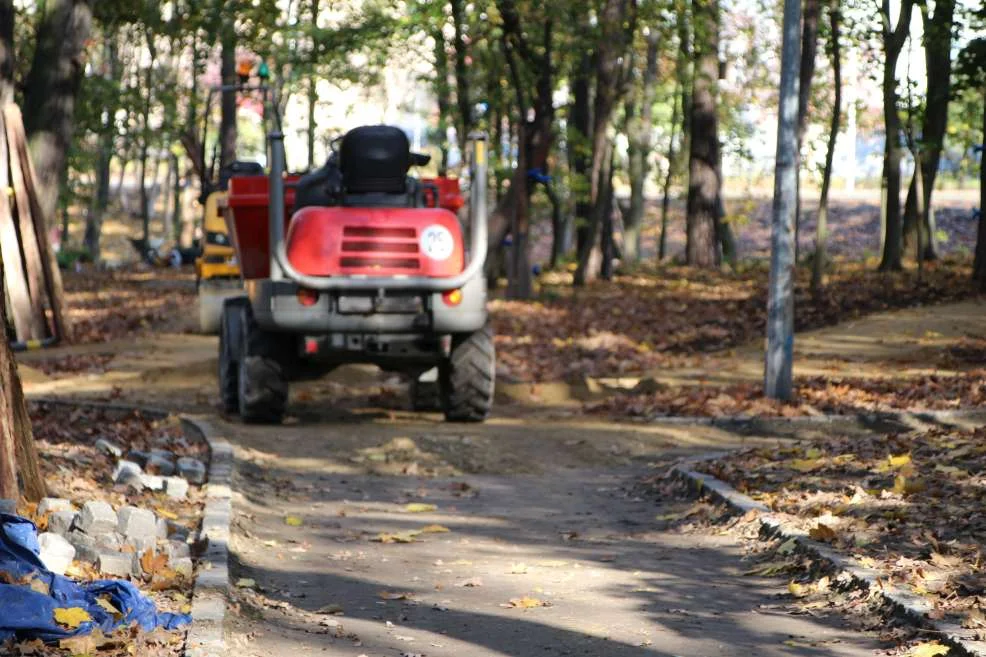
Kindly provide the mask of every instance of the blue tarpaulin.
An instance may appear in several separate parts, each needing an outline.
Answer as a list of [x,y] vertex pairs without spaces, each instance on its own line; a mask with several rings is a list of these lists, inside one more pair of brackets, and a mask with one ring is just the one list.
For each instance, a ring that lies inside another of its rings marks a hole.
[[[0,614],[0,644],[10,639],[25,640],[41,639],[50,642],[90,633],[97,628],[107,634],[120,627],[136,623],[147,632],[159,627],[172,630],[192,622],[189,616],[158,612],[153,602],[143,596],[135,586],[125,581],[106,581],[80,584],[48,571],[40,560],[36,526],[22,517],[0,513],[0,583]],[[54,610],[61,608],[83,608],[93,620],[74,629],[65,627],[55,621]],[[112,614],[98,603],[99,598],[106,598],[123,616]],[[38,589],[50,591],[48,596]]]

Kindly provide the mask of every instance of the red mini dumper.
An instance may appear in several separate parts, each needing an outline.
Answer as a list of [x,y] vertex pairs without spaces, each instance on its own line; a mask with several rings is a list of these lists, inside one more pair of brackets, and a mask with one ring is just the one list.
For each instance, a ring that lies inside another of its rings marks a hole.
[[[286,177],[283,136],[278,126],[269,134],[270,175],[233,177],[229,182],[228,219],[247,295],[225,301],[220,331],[219,382],[223,408],[251,423],[279,423],[286,412],[289,382],[348,363],[370,363],[409,376],[416,409],[437,398],[448,421],[478,422],[486,419],[492,407],[495,375],[495,351],[486,309],[487,291],[483,269],[487,250],[486,143],[482,134],[473,137],[468,249],[456,211],[464,204],[455,179],[418,180],[407,175],[412,166],[427,163],[427,157],[411,153],[407,137],[399,128],[367,125],[349,132],[325,168],[302,177]],[[421,383],[422,375],[438,370],[437,382]]]

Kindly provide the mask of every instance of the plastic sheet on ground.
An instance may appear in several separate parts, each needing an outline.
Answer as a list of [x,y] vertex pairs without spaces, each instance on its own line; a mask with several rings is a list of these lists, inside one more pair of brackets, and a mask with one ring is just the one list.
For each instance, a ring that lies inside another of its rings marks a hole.
[[[39,549],[36,525],[23,518],[0,513],[0,644],[12,639],[25,640],[39,639],[48,642],[89,634],[98,629],[107,634],[118,628],[136,623],[147,632],[159,627],[172,631],[191,622],[190,616],[168,613],[158,613],[154,603],[142,595],[132,583],[114,580],[80,584],[47,570],[39,558]],[[55,609],[83,609],[91,620],[72,628],[55,621]],[[115,614],[98,602],[101,597],[121,613]]]

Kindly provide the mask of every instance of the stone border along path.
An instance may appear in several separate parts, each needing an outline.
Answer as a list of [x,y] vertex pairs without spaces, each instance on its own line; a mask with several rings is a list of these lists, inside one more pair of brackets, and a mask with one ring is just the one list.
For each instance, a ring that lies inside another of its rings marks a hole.
[[[233,446],[216,431],[205,417],[180,415],[184,432],[196,434],[207,442],[210,452],[207,483],[204,487],[206,499],[199,537],[208,541],[206,550],[199,560],[199,569],[193,586],[192,609],[192,623],[186,634],[185,657],[225,657],[224,627],[230,582],[229,567],[229,544],[232,509],[232,491],[231,484],[234,461]],[[165,410],[129,405],[42,398],[28,398],[32,403],[88,408],[107,411],[129,412],[137,411],[149,417],[160,419],[173,414]]]
[[697,464],[728,456],[728,452],[707,454],[684,460],[672,468],[671,473],[698,494],[712,496],[741,514],[757,511],[763,540],[778,539],[784,542],[793,541],[798,550],[835,568],[839,573],[839,578],[844,578],[874,595],[879,595],[892,611],[919,627],[934,632],[939,640],[956,649],[959,654],[974,657],[986,657],[986,641],[978,640],[973,632],[953,623],[932,620],[926,615],[934,608],[925,599],[888,582],[878,570],[861,566],[853,559],[840,554],[828,545],[812,539],[805,533],[771,512],[768,507],[743,494],[717,478],[693,469]]

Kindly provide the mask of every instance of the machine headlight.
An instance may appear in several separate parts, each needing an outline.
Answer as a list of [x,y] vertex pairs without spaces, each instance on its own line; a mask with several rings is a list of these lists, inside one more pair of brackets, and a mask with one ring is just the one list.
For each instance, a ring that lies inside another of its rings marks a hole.
[[452,257],[455,250],[455,242],[452,233],[446,227],[439,225],[433,225],[428,227],[422,232],[420,242],[421,250],[428,258],[438,261],[445,261]]

